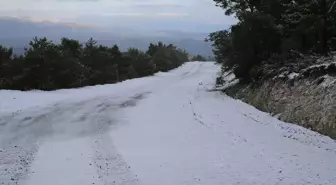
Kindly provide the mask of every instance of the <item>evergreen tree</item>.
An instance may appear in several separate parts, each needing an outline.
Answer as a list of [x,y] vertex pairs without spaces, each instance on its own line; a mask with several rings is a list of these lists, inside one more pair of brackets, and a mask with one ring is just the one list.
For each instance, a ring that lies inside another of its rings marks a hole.
[[236,25],[232,25],[230,29],[216,32],[210,34],[207,40],[212,42],[215,56],[217,62],[222,63],[228,68],[233,70],[237,77],[249,81],[254,76],[251,76],[251,70],[259,66],[263,63],[272,62],[268,59],[273,55],[282,53],[285,54],[294,50],[306,53],[311,52],[316,52],[320,54],[327,55],[330,50],[336,48],[336,39],[334,39],[336,32],[336,24],[335,1],[329,0],[312,1],[300,0],[276,0],[278,1],[270,0],[214,0],[216,5],[224,9],[226,15],[235,15],[239,21]]
[[[157,44],[150,44],[149,51],[145,52],[132,48],[125,52],[121,52],[117,45],[110,47],[99,45],[92,37],[87,41],[83,47],[79,41],[67,38],[62,38],[60,44],[56,44],[46,38],[39,38],[35,37],[30,43],[23,56],[12,56],[13,52],[11,48],[0,46],[0,88],[27,90],[33,89],[50,90],[64,88],[69,88],[100,84],[113,83],[129,79],[151,75],[160,70],[167,71],[176,67],[187,61],[187,53],[173,45],[166,45],[161,42]],[[156,68],[160,65],[160,69]]]

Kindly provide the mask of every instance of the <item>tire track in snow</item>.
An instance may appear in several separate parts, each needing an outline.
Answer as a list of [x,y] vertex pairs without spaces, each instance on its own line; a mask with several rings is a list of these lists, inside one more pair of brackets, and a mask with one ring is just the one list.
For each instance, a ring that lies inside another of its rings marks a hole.
[[[132,173],[131,166],[129,166],[123,158],[118,152],[113,143],[112,138],[105,131],[104,133],[96,135],[92,137],[92,146],[94,153],[92,160],[96,168],[98,174],[98,178],[102,181],[104,185],[136,185],[140,184],[136,174]],[[118,104],[119,108],[125,108],[135,106],[137,102],[146,97],[151,92],[140,93],[136,94],[125,101]],[[98,129],[101,130],[101,128]]]
[[197,63],[197,64],[192,66],[189,70],[181,75],[181,79],[184,79],[188,77],[193,77],[191,76],[197,75],[202,68],[202,66],[205,64],[201,63]]
[[34,160],[35,153],[37,152],[38,147],[33,143],[22,143],[19,145],[9,145],[1,148],[0,151],[0,184],[3,185],[11,185],[18,184],[19,180],[27,178],[27,174],[28,174],[31,162]]
[[191,72],[196,66],[197,65],[193,65],[189,70],[181,75],[181,77],[182,79],[188,76]]
[[69,118],[69,113],[73,113],[75,109],[78,110],[85,105],[85,102],[81,102],[70,106],[61,106],[63,107],[55,106],[49,107],[42,110],[36,110],[32,111],[28,110],[15,115],[6,116],[1,119],[2,125],[1,133],[0,158],[0,182],[7,185],[18,184],[23,180],[27,180],[29,173],[35,173],[30,170],[31,164],[33,162],[41,144],[46,136],[56,135],[55,125],[62,118]]
[[104,185],[138,185],[139,181],[137,177],[131,170],[131,168],[117,151],[112,141],[112,138],[107,134],[101,134],[103,135],[98,135],[92,138],[92,146],[95,153],[93,157],[93,161],[98,173],[98,178],[102,181]]
[[197,114],[196,114],[195,110],[191,101],[190,102],[191,109],[193,113],[193,116],[195,120],[196,121],[202,125],[208,128],[212,128],[211,127],[201,120],[201,116],[200,116]]
[[[1,115],[0,122],[0,184],[7,184],[9,185],[20,184],[28,179],[30,174],[35,173],[31,168],[40,147],[48,144],[50,137],[65,141],[71,139],[84,137],[88,137],[98,138],[97,142],[92,145],[93,149],[97,151],[94,158],[93,158],[97,167],[97,172],[106,184],[117,182],[124,184],[133,184],[138,182],[135,175],[133,175],[127,164],[120,155],[116,152],[112,141],[106,135],[111,126],[116,125],[111,115],[109,115],[112,111],[131,106],[135,106],[138,101],[144,98],[149,92],[135,94],[127,99],[116,101],[117,97],[98,97],[80,102],[72,103],[62,102],[47,107],[41,108],[36,107],[17,112],[13,114]],[[198,64],[192,66],[187,73],[179,78],[187,78],[196,74],[201,68],[202,64]],[[111,164],[116,163],[119,169],[103,169],[102,162],[104,158]],[[114,174],[123,174],[119,178],[113,177]],[[112,147],[109,149],[104,148],[105,144]],[[108,101],[112,98],[112,102]]]
[[1,124],[0,137],[0,183],[6,185],[10,185],[19,184],[20,180],[27,178],[30,171],[30,164],[34,161],[36,152],[38,151],[40,137],[43,137],[43,134],[51,133],[51,126],[46,124],[42,124],[42,122],[38,122],[44,120],[50,116],[55,112],[58,112],[54,109],[49,108],[39,112],[39,113],[32,117],[27,115],[31,113],[22,112],[16,115],[5,116],[0,119]]
[[[57,140],[66,140],[74,138],[89,137],[98,138],[97,143],[93,146],[97,151],[95,160],[97,164],[102,163],[100,159],[104,158],[111,164],[116,163],[117,167],[124,168],[124,180],[109,178],[115,174],[122,173],[122,170],[117,171],[113,171],[113,168],[109,167],[110,170],[103,170],[98,167],[98,172],[107,184],[115,182],[123,182],[120,184],[132,184],[127,182],[127,178],[130,178],[127,164],[114,151],[113,142],[108,142],[110,138],[106,138],[107,133],[112,125],[117,124],[113,118],[113,113],[120,109],[130,106],[135,106],[136,102],[144,98],[150,92],[147,92],[134,95],[123,101],[115,102],[113,97],[111,102],[109,102],[109,97],[100,97],[85,101],[67,104],[59,104],[42,109],[35,109],[28,110],[15,114],[0,117],[0,185],[14,185],[27,180],[29,175],[35,172],[31,170],[31,165],[34,161],[36,154],[39,150],[41,143],[48,144],[48,142],[44,143],[45,140],[49,140],[51,136]],[[112,148],[105,149],[101,143],[104,143]],[[131,181],[134,185],[135,181],[133,177]]]

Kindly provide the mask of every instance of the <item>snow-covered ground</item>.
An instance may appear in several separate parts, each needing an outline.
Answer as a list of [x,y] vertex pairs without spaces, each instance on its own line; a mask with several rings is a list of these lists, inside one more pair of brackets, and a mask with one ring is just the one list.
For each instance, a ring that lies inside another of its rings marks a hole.
[[0,184],[41,185],[111,185],[210,185],[237,184],[246,185],[255,184],[276,185],[336,184],[336,141],[295,125],[284,123],[240,101],[234,100],[218,92],[208,91],[213,88],[216,74],[221,68],[213,63],[188,63],[177,69],[167,73],[159,73],[154,76],[126,81],[118,84],[49,92],[33,91],[29,92],[7,91],[0,91]]

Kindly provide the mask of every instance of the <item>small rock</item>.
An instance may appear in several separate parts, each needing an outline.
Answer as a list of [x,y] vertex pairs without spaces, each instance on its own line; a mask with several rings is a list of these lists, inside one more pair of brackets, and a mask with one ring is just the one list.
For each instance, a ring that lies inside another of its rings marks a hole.
[[16,144],[14,147],[17,148]]
[[12,178],[10,180],[14,181],[16,179]]

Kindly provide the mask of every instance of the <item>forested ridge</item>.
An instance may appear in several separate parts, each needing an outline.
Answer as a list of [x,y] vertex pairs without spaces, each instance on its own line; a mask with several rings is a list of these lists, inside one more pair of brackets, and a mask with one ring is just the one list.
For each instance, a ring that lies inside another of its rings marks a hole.
[[238,23],[232,26],[228,29],[211,33],[207,40],[213,42],[213,49],[217,62],[222,63],[225,70],[232,70],[236,76],[242,82],[249,82],[258,80],[262,78],[265,72],[262,67],[269,65],[274,69],[278,69],[290,63],[302,63],[305,57],[301,56],[328,56],[336,47],[336,8],[335,1],[329,0],[231,0],[214,0],[217,6],[224,10],[226,15],[233,15],[238,19]]
[[29,47],[25,49],[25,54],[21,56],[15,56],[12,49],[0,45],[0,89],[31,90],[31,89],[50,90],[65,88],[73,88],[101,84],[114,83],[129,79],[151,75],[159,71],[167,71],[179,66],[188,60],[188,53],[184,50],[178,48],[172,44],[166,45],[161,42],[155,44],[151,43],[145,52],[134,48],[130,48],[122,53],[117,45],[110,47],[99,45],[94,39],[90,38],[85,44],[81,44],[79,41],[67,38],[62,38],[60,44],[56,44],[46,38],[35,38],[29,43]]

